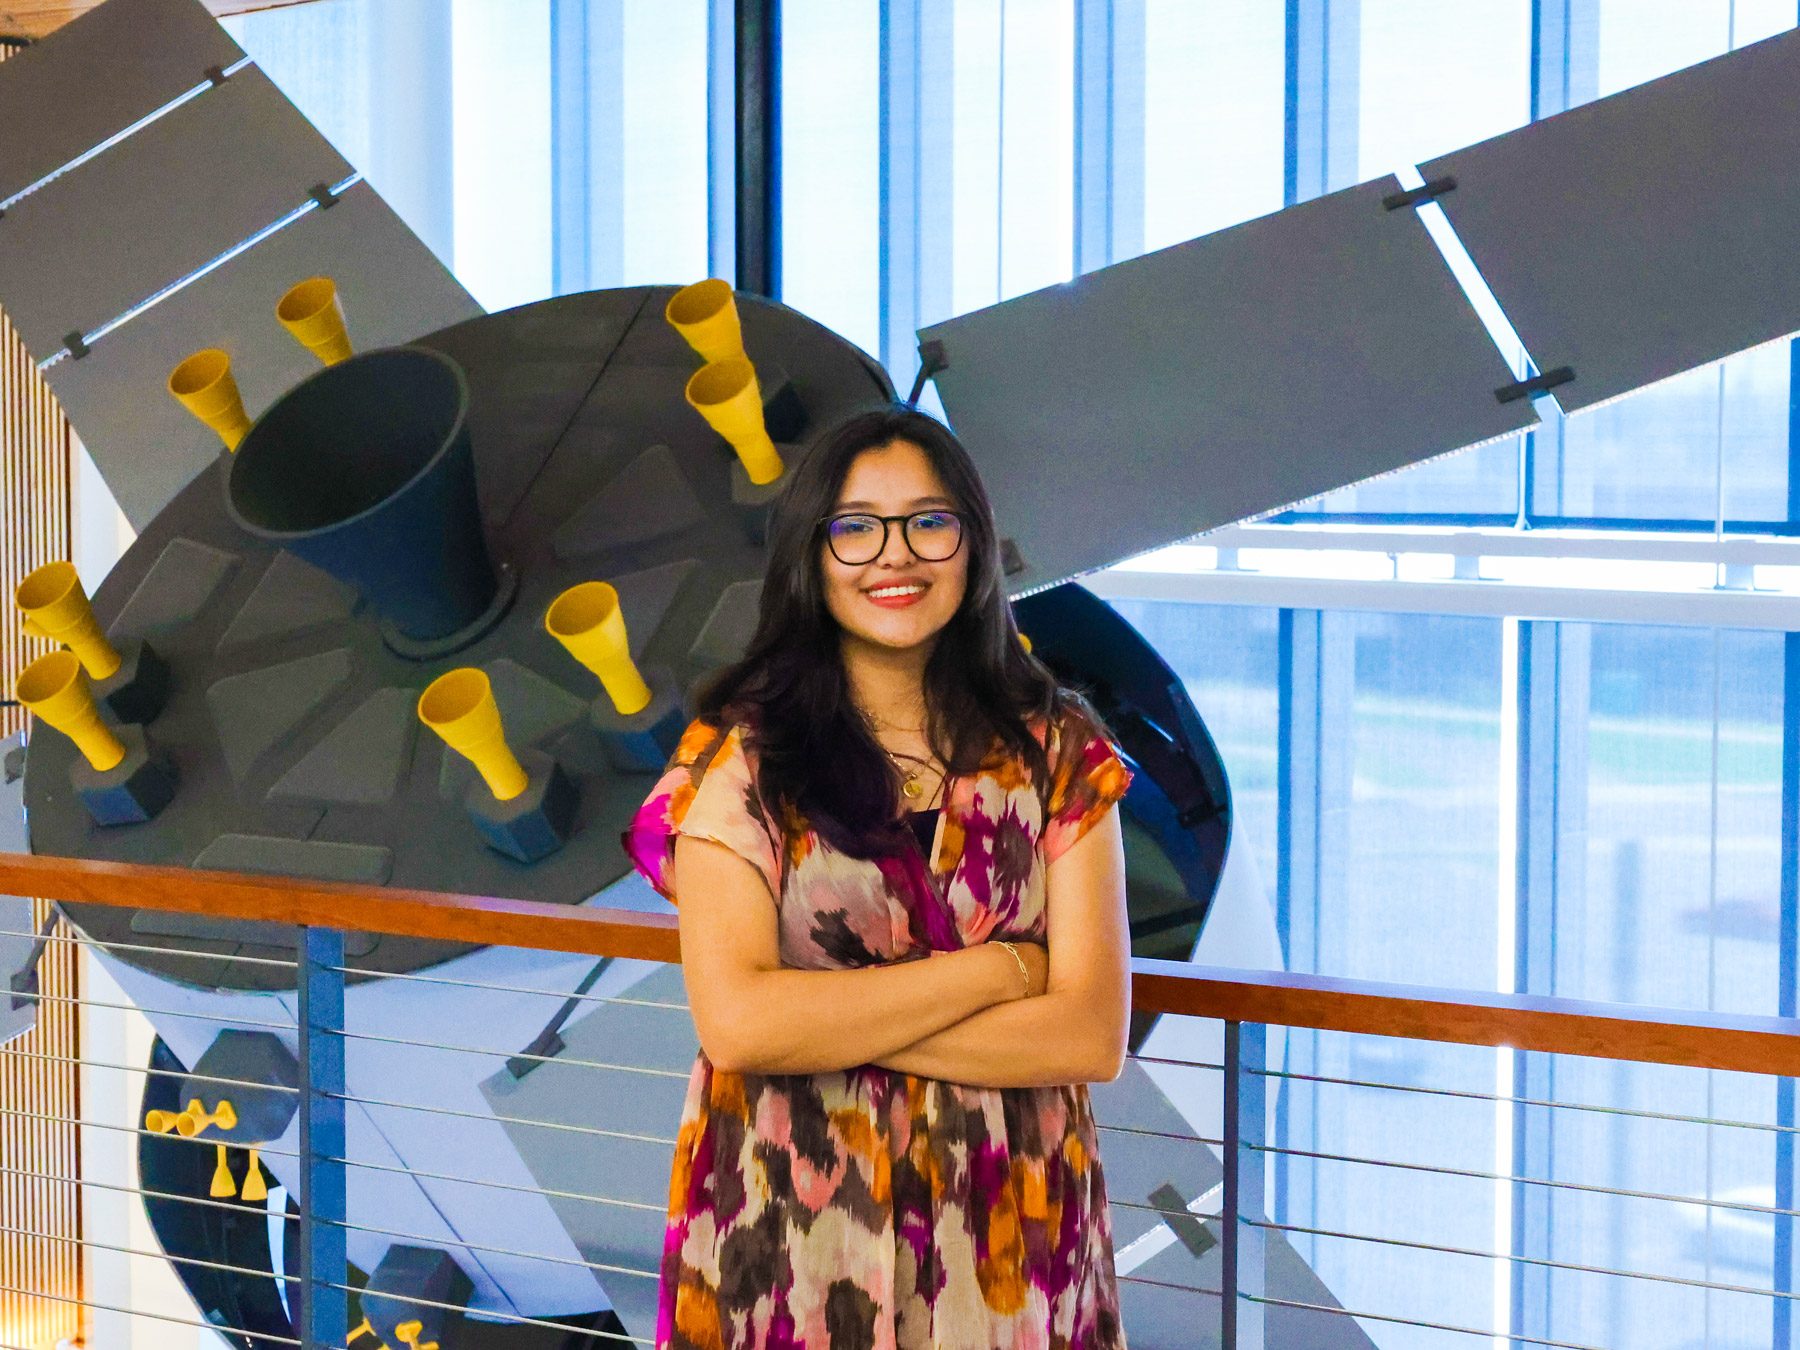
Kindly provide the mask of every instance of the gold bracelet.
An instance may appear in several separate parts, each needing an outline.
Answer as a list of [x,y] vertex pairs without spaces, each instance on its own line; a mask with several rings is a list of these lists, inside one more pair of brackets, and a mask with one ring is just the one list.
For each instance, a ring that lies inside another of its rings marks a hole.
[[1023,988],[1022,997],[1029,997],[1031,993],[1031,983],[1028,971],[1014,944],[1005,940],[995,940],[997,944],[1008,951],[1018,968]]

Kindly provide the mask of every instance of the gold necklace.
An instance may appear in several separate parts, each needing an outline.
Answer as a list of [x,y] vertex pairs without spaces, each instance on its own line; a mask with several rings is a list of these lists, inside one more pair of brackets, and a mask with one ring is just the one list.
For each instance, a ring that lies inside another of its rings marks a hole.
[[[900,759],[906,759],[921,764],[929,762],[920,760],[915,756],[907,755],[888,749],[885,745],[881,745],[882,750],[903,776],[901,790],[908,799],[916,801],[924,791],[920,772],[916,770],[909,772],[901,766]],[[912,728],[902,727],[875,716],[872,712],[865,714],[870,720],[885,729],[912,735],[923,735],[924,726]]]
[[883,749],[903,777],[901,788],[904,795],[910,800],[917,800],[924,791],[919,770],[907,771],[900,763],[901,758],[908,759],[918,763],[925,763],[912,756],[899,754],[888,749],[884,745]]

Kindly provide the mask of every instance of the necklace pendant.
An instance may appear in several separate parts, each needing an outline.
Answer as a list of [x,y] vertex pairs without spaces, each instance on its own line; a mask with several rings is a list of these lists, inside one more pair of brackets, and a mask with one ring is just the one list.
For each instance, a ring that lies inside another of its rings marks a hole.
[[901,787],[905,796],[915,800],[922,795],[923,788],[918,776],[908,776]]

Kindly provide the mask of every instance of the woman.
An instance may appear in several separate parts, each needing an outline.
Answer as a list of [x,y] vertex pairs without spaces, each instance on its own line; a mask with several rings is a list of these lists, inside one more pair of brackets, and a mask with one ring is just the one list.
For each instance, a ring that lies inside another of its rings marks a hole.
[[856,416],[801,461],[773,510],[759,624],[745,657],[710,681],[669,767],[623,836],[636,866],[678,907],[686,981],[700,1045],[675,1148],[657,1346],[1111,1350],[1122,1345],[1109,1221],[1086,1083],[1117,1076],[1128,1022],[1128,952],[1118,800],[1131,778],[1092,714],[1022,648],[1003,589],[992,509],[969,456],[945,427],[923,413],[901,408]]

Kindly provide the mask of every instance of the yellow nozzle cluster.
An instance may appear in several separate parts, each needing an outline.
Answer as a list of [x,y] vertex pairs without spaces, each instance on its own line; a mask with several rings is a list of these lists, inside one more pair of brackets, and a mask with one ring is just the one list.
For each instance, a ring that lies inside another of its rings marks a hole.
[[276,308],[277,318],[295,339],[328,367],[352,356],[341,302],[334,281],[329,277],[315,276],[292,286],[281,298]]
[[15,693],[18,701],[38,718],[69,737],[95,772],[104,772],[118,766],[126,756],[126,746],[103,720],[79,660],[72,652],[65,650],[49,654],[29,664],[16,680]]
[[24,629],[28,634],[70,647],[90,677],[104,680],[120,670],[121,656],[103,632],[73,565],[63,560],[36,568],[15,588],[15,599],[24,616]]
[[759,486],[774,482],[783,472],[782,460],[766,430],[761,393],[754,367],[746,355],[732,287],[715,277],[683,287],[672,296],[665,310],[665,317],[707,364],[690,379],[686,388],[686,399],[736,451],[751,482]]
[[420,720],[456,751],[474,763],[496,800],[508,801],[525,792],[529,777],[506,742],[501,719],[488,676],[478,668],[464,667],[445,673],[424,690],[416,707]]
[[665,318],[707,363],[746,356],[732,286],[721,279],[711,278],[681,288],[672,296],[665,309]]
[[583,665],[598,676],[616,711],[624,716],[642,711],[652,700],[652,692],[630,656],[627,633],[616,589],[608,583],[593,580],[565,590],[551,605],[545,615],[545,628]]
[[[234,1129],[239,1121],[231,1101],[222,1098],[213,1113],[207,1114],[200,1099],[190,1099],[186,1109],[180,1113],[158,1110],[147,1111],[144,1121],[145,1128],[156,1134],[175,1133],[186,1139],[193,1139],[205,1126],[214,1125],[224,1130]],[[229,1198],[240,1194],[228,1165],[227,1145],[216,1144],[216,1162],[208,1191],[213,1198]],[[260,1167],[260,1150],[252,1146],[248,1150],[248,1166],[240,1197],[249,1203],[267,1200],[268,1190]]]
[[167,380],[167,389],[188,411],[218,434],[227,448],[234,452],[251,425],[232,371],[230,355],[220,348],[206,348],[192,354],[174,368]]
[[439,1343],[435,1341],[423,1343],[418,1339],[423,1333],[423,1322],[417,1318],[398,1324],[395,1329],[396,1338],[410,1350],[439,1350]]
[[783,462],[766,430],[761,392],[752,363],[745,357],[735,357],[705,365],[690,378],[685,390],[687,401],[734,448],[751,483],[760,486],[774,482],[783,473]]
[[228,1099],[221,1099],[214,1113],[207,1113],[200,1099],[190,1099],[186,1110],[175,1117],[175,1129],[182,1138],[195,1138],[205,1127],[214,1126],[225,1131],[233,1130],[239,1122],[234,1107]]
[[[252,426],[233,373],[230,354],[219,348],[205,348],[191,354],[175,367],[167,379],[167,389],[188,411],[218,434],[227,448],[234,452]],[[278,301],[275,315],[292,336],[327,366],[334,365],[352,355],[342,307],[333,279],[318,275],[292,286]]]

